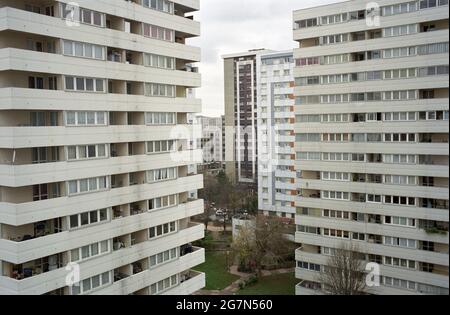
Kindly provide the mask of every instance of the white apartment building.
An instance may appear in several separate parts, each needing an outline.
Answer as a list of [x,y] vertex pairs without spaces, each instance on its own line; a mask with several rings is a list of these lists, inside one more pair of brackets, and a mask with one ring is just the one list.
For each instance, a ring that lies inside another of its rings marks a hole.
[[294,130],[295,116],[294,107],[295,103],[294,96],[294,79],[293,75],[294,63],[292,50],[285,52],[274,52],[257,55],[257,77],[258,147],[258,198],[259,210],[265,215],[271,215],[291,219],[295,218],[296,209],[295,205],[296,191],[295,180],[296,176],[295,167],[295,152],[294,148],[295,138]]
[[[205,276],[190,269],[204,262],[204,250],[190,246],[191,242],[204,237],[204,226],[190,223],[190,217],[203,212],[203,200],[190,198],[189,192],[203,188],[203,177],[188,172],[188,165],[195,164],[202,152],[189,146],[193,137],[186,114],[201,112],[201,100],[187,97],[187,90],[200,87],[201,76],[186,65],[200,61],[200,49],[186,44],[187,39],[200,35],[200,25],[192,17],[192,13],[199,10],[199,0],[78,0],[79,7],[73,8],[67,0],[0,0],[0,289],[0,294],[63,295],[94,294],[105,295],[125,295],[190,294],[205,286]],[[67,280],[75,280],[79,274],[79,287]]]
[[449,159],[449,105],[448,0],[405,1],[399,0],[379,0],[377,8],[367,6],[374,1],[354,0],[294,12],[294,38],[300,45],[294,52],[296,89],[296,168],[299,173],[296,223],[297,227],[296,241],[300,246],[296,253],[298,286],[297,294],[316,294],[327,290],[320,282],[320,275],[336,248],[354,248],[361,252],[367,261],[380,264],[380,286],[367,289],[372,294],[449,294],[449,191],[448,187]]
[[216,117],[196,116],[197,124],[201,127],[201,131],[202,137],[200,141],[203,154],[203,164],[208,164],[212,163],[223,162],[223,134],[222,136],[223,129],[222,125],[223,121],[222,117]]

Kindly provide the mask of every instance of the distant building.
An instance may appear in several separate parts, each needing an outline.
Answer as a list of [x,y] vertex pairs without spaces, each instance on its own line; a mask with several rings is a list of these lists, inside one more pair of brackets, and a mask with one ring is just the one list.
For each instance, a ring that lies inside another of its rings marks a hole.
[[253,192],[257,191],[258,172],[257,123],[257,56],[269,51],[262,49],[241,53],[223,56],[224,61],[225,101],[226,153],[225,151],[226,171],[232,181],[247,187]]
[[295,139],[294,128],[295,118],[294,107],[295,103],[294,96],[294,78],[293,74],[294,64],[292,51],[274,52],[259,54],[256,59],[257,74],[258,154],[258,201],[259,209],[265,215],[276,216],[292,220],[292,224],[296,211],[295,205],[296,191],[295,180],[296,176],[295,167],[295,152],[294,147]]
[[200,141],[202,152],[203,150],[203,160],[204,164],[215,163],[222,163],[223,159],[223,139],[222,135],[223,129],[223,121],[222,117],[216,117],[196,116],[197,123],[201,126],[202,133],[202,137]]

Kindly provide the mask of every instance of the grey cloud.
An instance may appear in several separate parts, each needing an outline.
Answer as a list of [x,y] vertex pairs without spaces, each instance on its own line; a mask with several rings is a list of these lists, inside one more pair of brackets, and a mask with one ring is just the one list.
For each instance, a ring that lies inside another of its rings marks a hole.
[[202,87],[198,90],[197,95],[203,99],[203,114],[215,116],[222,114],[224,109],[223,84],[223,64],[220,57],[224,54],[245,51],[256,48],[264,48],[276,50],[284,50],[294,48],[296,44],[292,38],[292,15],[294,10],[341,1],[339,0],[201,0],[201,10],[194,18],[202,23],[202,34],[200,38],[190,40],[188,44],[202,47],[202,61],[199,66],[203,79]]

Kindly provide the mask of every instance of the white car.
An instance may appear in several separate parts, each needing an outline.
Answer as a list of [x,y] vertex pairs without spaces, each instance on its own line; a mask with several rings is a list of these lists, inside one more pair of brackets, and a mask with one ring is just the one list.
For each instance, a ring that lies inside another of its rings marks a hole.
[[216,211],[216,216],[224,216],[224,212],[223,211],[219,209],[219,210]]

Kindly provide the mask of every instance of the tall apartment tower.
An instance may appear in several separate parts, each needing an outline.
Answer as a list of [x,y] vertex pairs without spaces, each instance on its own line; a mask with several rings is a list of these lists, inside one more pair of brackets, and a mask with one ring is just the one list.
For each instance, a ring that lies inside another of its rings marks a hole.
[[248,52],[223,56],[224,61],[225,91],[225,128],[226,144],[225,160],[227,174],[233,182],[247,187],[256,192],[257,190],[258,171],[257,122],[257,55],[268,51],[261,49],[259,50],[252,50]]
[[294,148],[295,140],[294,127],[295,119],[294,104],[294,82],[293,71],[294,67],[293,54],[292,50],[287,52],[275,52],[257,55],[257,78],[258,150],[259,154],[258,159],[258,199],[259,209],[265,215],[277,216],[294,221],[296,210],[295,203],[297,191],[295,181],[296,176],[295,167],[295,152]]
[[[189,294],[205,286],[204,274],[193,272],[191,268],[204,262],[204,250],[190,246],[191,242],[203,238],[204,226],[190,223],[190,217],[203,212],[203,201],[190,198],[188,193],[202,188],[203,177],[188,172],[188,166],[195,163],[193,158],[201,152],[190,148],[192,127],[187,122],[187,114],[201,111],[201,100],[189,98],[186,91],[200,86],[201,77],[188,64],[200,61],[200,49],[186,45],[186,39],[200,35],[200,24],[193,20],[192,13],[199,10],[199,0],[103,1],[78,0],[79,7],[73,7],[68,0],[52,1],[0,0],[0,193],[0,294],[65,295],[92,294],[123,295]],[[78,275],[81,282],[72,286]]]
[[296,239],[300,246],[296,253],[298,285],[296,294],[316,294],[328,290],[320,281],[320,274],[337,248],[359,250],[366,261],[380,264],[380,286],[368,288],[370,294],[449,294],[449,191],[448,187],[449,155],[449,92],[448,61],[449,55],[448,0],[409,1],[395,0],[377,0],[378,7],[370,7],[376,3],[366,0],[354,0],[294,12],[294,38],[300,45],[295,51],[296,145],[299,196],[297,200]]

